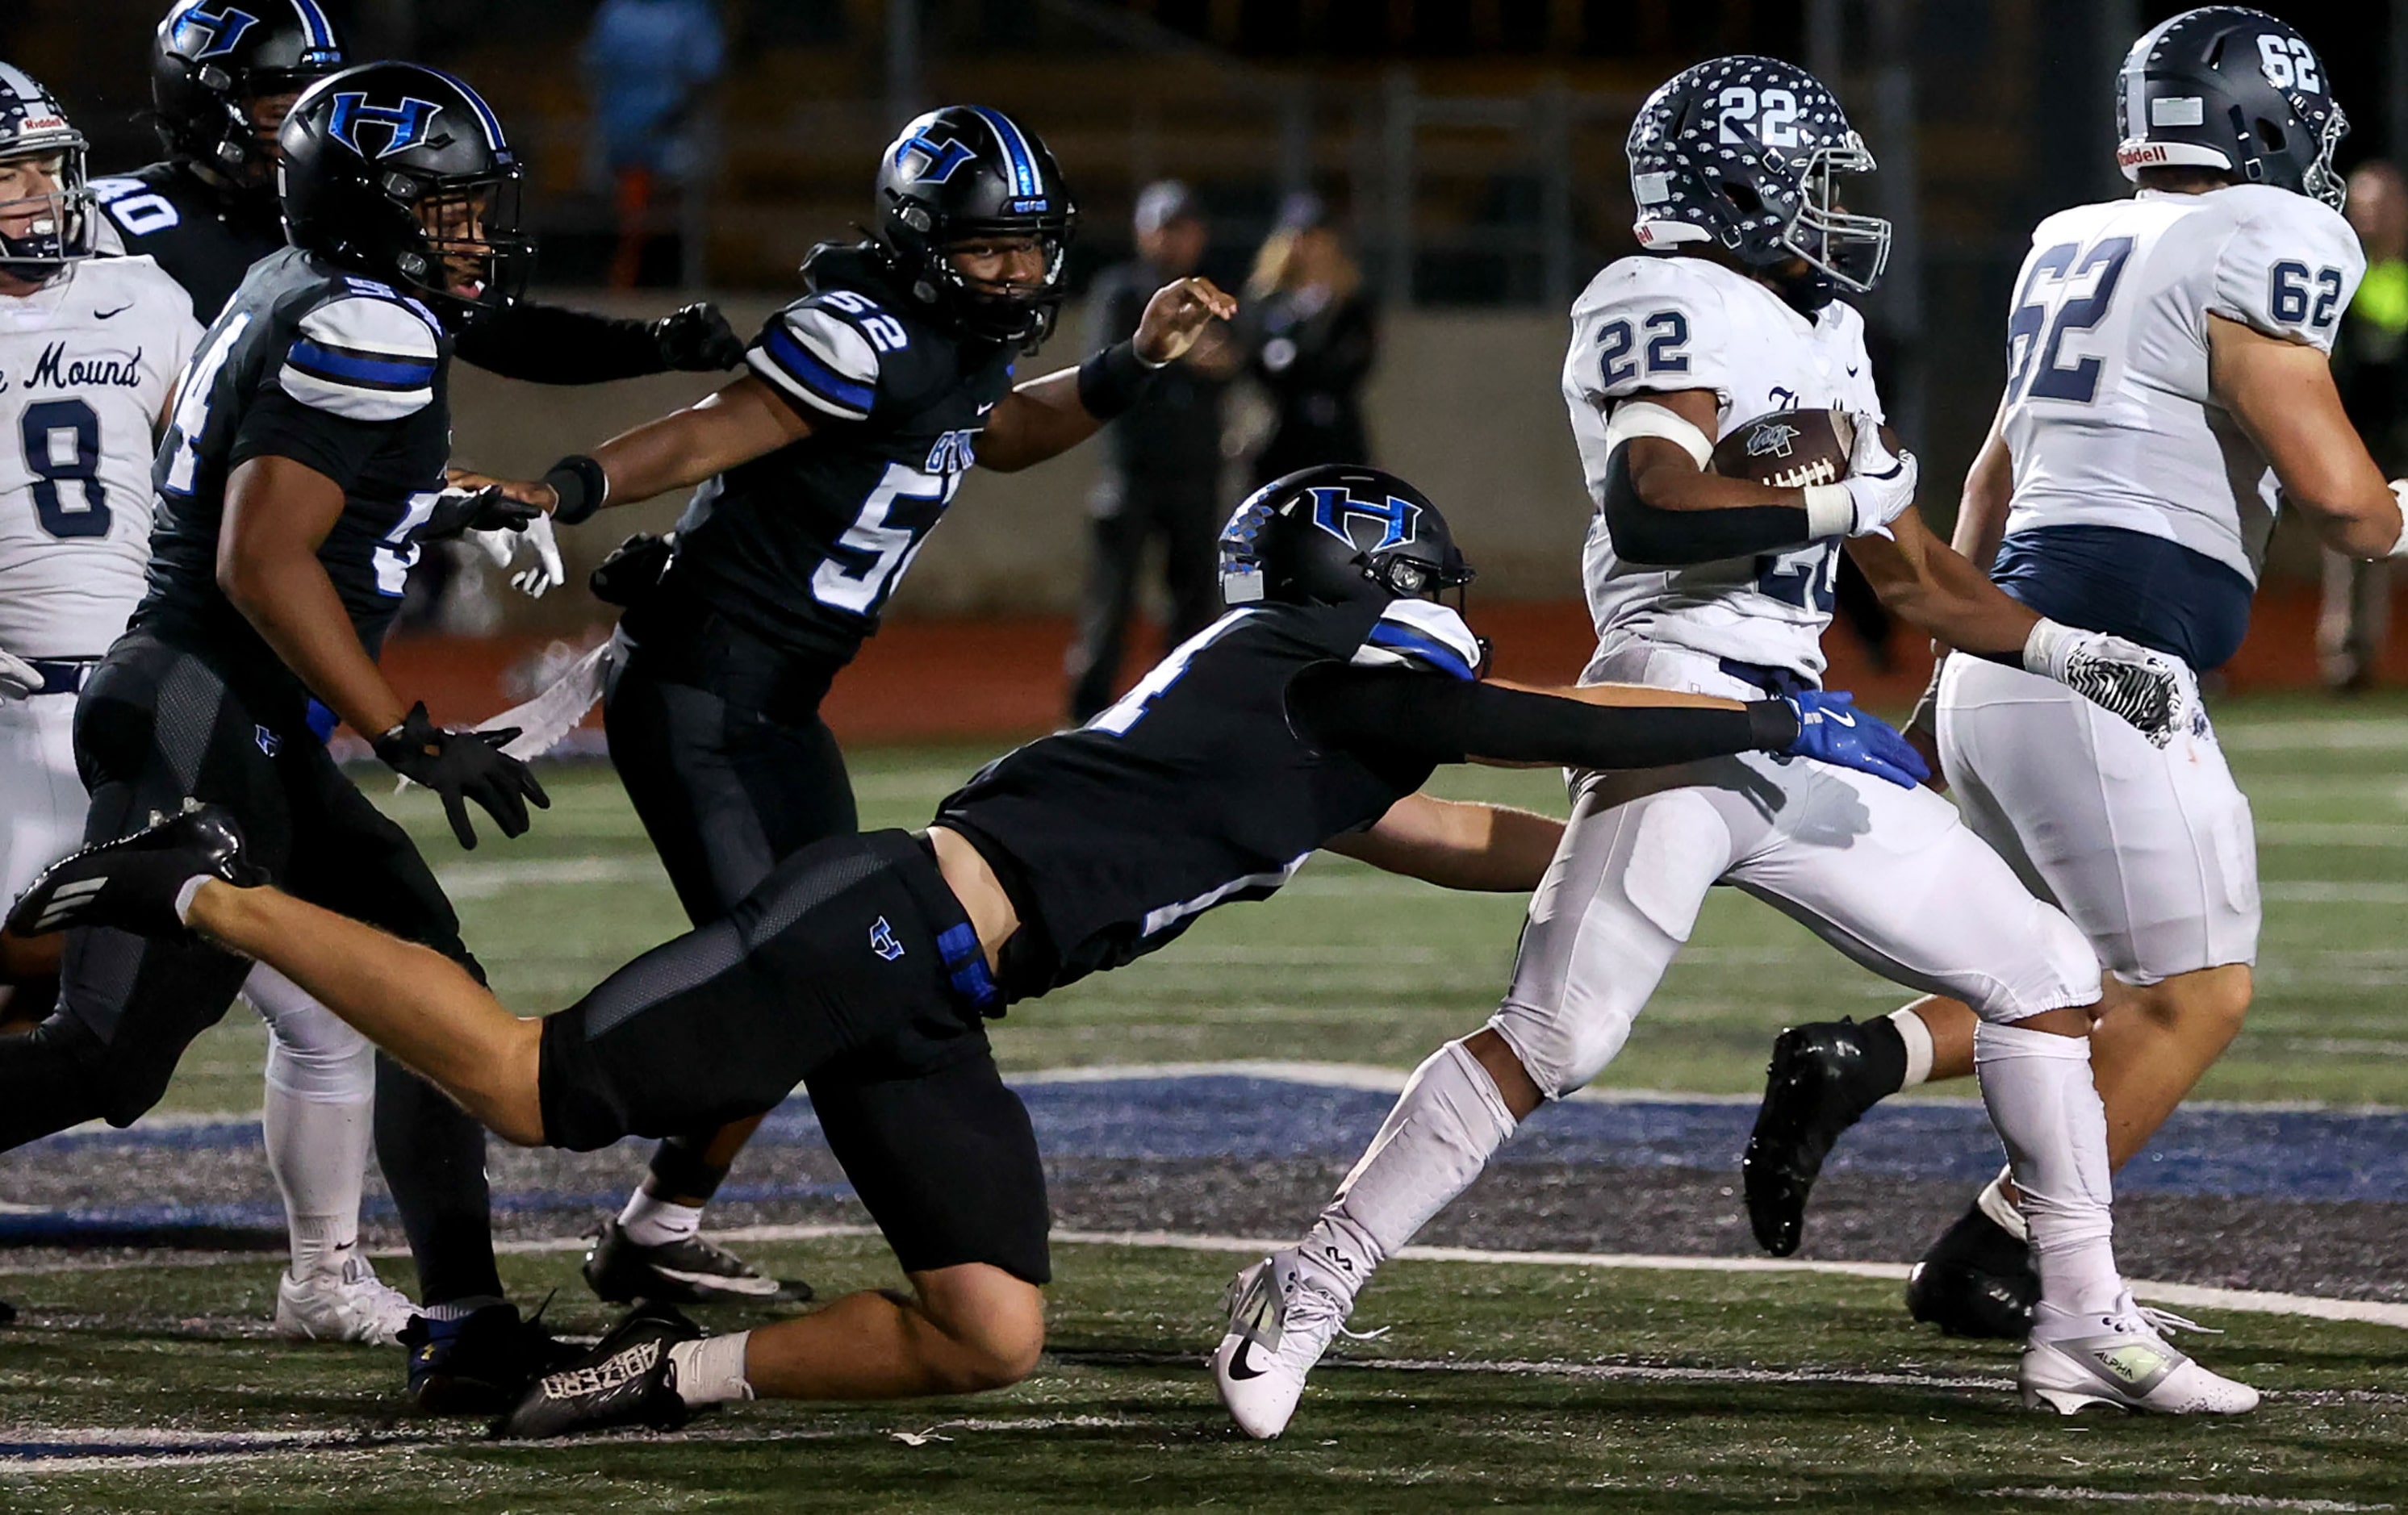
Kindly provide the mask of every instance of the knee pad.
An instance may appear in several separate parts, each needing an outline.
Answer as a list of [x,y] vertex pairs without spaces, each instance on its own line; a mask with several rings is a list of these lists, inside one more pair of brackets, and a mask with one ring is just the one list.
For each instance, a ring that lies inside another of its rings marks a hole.
[[2056,907],[2036,899],[2031,901],[2030,953],[2011,979],[1994,979],[1971,1007],[1985,1022],[2009,1023],[2056,1008],[2095,1005],[2102,996],[2102,971],[2094,947],[2079,928]]
[[273,968],[259,964],[245,980],[243,994],[266,1022],[271,1037],[265,1073],[268,1083],[280,1091],[311,1103],[366,1104],[375,1093],[375,1051],[368,1040]]
[[1614,997],[1567,987],[1564,1002],[1550,1008],[1508,998],[1492,1016],[1487,1024],[1507,1042],[1540,1092],[1550,1100],[1563,1098],[1587,1084],[1613,1060],[1627,1041],[1638,1006],[1625,1004]]

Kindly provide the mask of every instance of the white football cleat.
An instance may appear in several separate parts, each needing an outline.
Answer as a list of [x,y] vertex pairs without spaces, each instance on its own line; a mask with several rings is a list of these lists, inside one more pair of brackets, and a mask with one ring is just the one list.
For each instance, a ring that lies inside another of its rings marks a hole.
[[2213,1373],[2167,1342],[2161,1333],[2166,1328],[2202,1329],[2180,1317],[2141,1307],[2126,1292],[2112,1315],[2075,1316],[2043,1300],[2036,1305],[2030,1336],[2020,1362],[2018,1378],[2023,1402],[2028,1408],[2051,1408],[2068,1416],[2094,1404],[2164,1414],[2241,1414],[2256,1409],[2261,1398],[2256,1389]]
[[401,1329],[418,1310],[406,1294],[380,1280],[366,1257],[352,1253],[338,1273],[313,1273],[308,1279],[296,1279],[288,1269],[280,1279],[274,1326],[277,1335],[288,1340],[354,1343],[383,1346],[396,1344]]
[[1294,1248],[1280,1251],[1238,1274],[1225,1299],[1230,1326],[1212,1356],[1218,1395],[1241,1431],[1257,1439],[1278,1437],[1296,1410],[1310,1372],[1337,1335],[1364,1338],[1381,1334],[1349,1332],[1342,1324],[1352,1306],[1319,1281]]

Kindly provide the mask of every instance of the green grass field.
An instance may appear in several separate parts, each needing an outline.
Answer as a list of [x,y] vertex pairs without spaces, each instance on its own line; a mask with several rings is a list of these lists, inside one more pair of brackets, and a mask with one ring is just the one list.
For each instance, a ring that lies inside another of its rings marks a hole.
[[[278,1264],[259,1256],[13,1276],[0,1252],[0,1293],[36,1305],[36,1322],[0,1333],[0,1443],[206,1440],[231,1433],[367,1436],[377,1445],[232,1449],[217,1461],[0,1464],[0,1509],[214,1511],[844,1509],[1246,1509],[2043,1510],[2136,1503],[2144,1509],[2408,1508],[2408,1331],[2263,1315],[2218,1314],[2212,1360],[2275,1393],[2259,1415],[2224,1425],[2025,1416],[2005,1391],[2012,1353],[1910,1328],[1890,1282],[1855,1279],[1408,1262],[1383,1276],[1376,1341],[1344,1344],[1358,1367],[1324,1373],[1288,1440],[1262,1447],[1232,1438],[1197,1363],[1218,1331],[1214,1303],[1240,1257],[1157,1248],[1064,1245],[1052,1298],[1054,1355],[1029,1383],[971,1402],[830,1409],[755,1405],[697,1423],[686,1438],[527,1449],[482,1443],[466,1428],[391,1420],[392,1354],[280,1346],[264,1336]],[[1218,912],[1157,958],[1017,1011],[996,1035],[1008,1068],[1278,1057],[1405,1066],[1484,1018],[1509,967],[1520,900],[1441,895],[1333,858],[1315,863],[1278,901]],[[2259,702],[2220,711],[2229,750],[2255,803],[2268,902],[2259,998],[2250,1027],[2202,1092],[2228,1100],[2408,1106],[2408,703]],[[670,893],[607,770],[558,770],[552,808],[529,837],[461,854],[422,794],[398,803],[449,883],[500,994],[529,1013],[564,1005],[611,966],[681,925]],[[1622,1087],[1752,1093],[1772,1030],[1801,1016],[1878,1012],[1902,998],[1765,908],[1721,891],[1608,1081]],[[865,825],[918,824],[986,750],[857,754]],[[195,1048],[168,1102],[185,1111],[255,1109],[262,1033],[239,1012]],[[841,1238],[747,1249],[765,1264],[805,1270],[825,1292],[894,1281],[875,1239]],[[562,1251],[509,1258],[514,1293],[561,1291],[552,1317],[572,1332],[603,1324]],[[1452,772],[1440,788],[1562,811],[1559,785],[1548,773]]]

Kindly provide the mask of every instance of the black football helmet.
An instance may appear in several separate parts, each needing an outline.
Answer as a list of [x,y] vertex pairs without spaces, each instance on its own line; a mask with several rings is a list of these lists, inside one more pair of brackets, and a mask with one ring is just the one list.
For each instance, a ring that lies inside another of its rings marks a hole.
[[62,264],[93,253],[93,198],[87,187],[85,140],[68,122],[55,98],[41,84],[12,65],[0,62],[0,164],[27,159],[41,164],[52,187],[42,195],[0,199],[0,217],[28,219],[24,230],[13,234],[0,223],[0,269],[36,282],[50,278]]
[[[1736,54],[1696,64],[1659,86],[1641,107],[1627,140],[1639,243],[1650,250],[1696,242],[1715,242],[1752,272],[1776,278],[1793,305],[1817,310],[1842,291],[1862,293],[1873,288],[1885,267],[1893,233],[1889,221],[1846,211],[1841,204],[1841,177],[1872,173],[1876,163],[1828,89],[1806,70],[1778,59]],[[1782,279],[1776,271],[1795,258],[1805,260],[1805,275]]]
[[2191,9],[2164,21],[2138,39],[2123,62],[2117,86],[2118,163],[2127,178],[2137,180],[2141,169],[2160,166],[2198,166],[2228,170],[2242,181],[2267,184],[2307,195],[2339,211],[2346,200],[2345,179],[2333,169],[2333,154],[2349,127],[2318,54],[2295,27],[2272,15],[2242,7],[2217,6]]
[[1474,577],[1437,507],[1415,487],[1390,472],[1361,465],[1320,465],[1293,472],[1256,490],[1236,509],[1218,539],[1223,603],[1234,607],[1263,601],[1326,605],[1437,596],[1469,584]]
[[156,32],[150,57],[155,123],[168,154],[208,169],[238,188],[266,188],[272,179],[273,154],[252,127],[247,107],[253,99],[296,93],[345,65],[345,49],[329,15],[313,0],[177,0]]
[[494,114],[473,88],[448,73],[414,64],[387,62],[355,67],[322,79],[294,105],[282,128],[279,185],[287,236],[294,245],[419,296],[453,330],[519,299],[531,268],[531,244],[520,234],[520,165]]
[[[1076,225],[1076,206],[1054,157],[1041,141],[999,111],[978,106],[954,106],[915,118],[884,151],[876,179],[876,243],[892,269],[941,324],[968,338],[1033,350],[1049,333],[1068,291],[1063,260]],[[971,285],[946,257],[948,250],[974,237],[1034,237],[1046,262],[1042,283],[1006,293]]]

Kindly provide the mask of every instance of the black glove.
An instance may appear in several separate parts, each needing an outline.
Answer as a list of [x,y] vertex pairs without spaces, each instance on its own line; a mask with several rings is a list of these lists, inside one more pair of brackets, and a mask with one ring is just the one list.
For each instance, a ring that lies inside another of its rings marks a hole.
[[536,517],[543,513],[540,507],[509,498],[497,484],[477,489],[452,487],[441,491],[426,522],[412,535],[411,541],[422,543],[455,538],[469,531],[523,531]]
[[474,798],[509,837],[523,834],[530,826],[525,800],[548,809],[549,797],[526,764],[501,751],[502,746],[519,735],[517,727],[487,731],[452,731],[434,726],[422,701],[413,706],[404,722],[373,739],[375,754],[402,776],[438,793],[461,846],[471,850],[478,845],[465,802]]
[[715,305],[702,302],[692,304],[649,324],[648,329],[665,364],[673,371],[723,372],[744,363],[746,346]]
[[675,556],[676,536],[645,533],[631,536],[612,550],[592,572],[588,584],[593,593],[605,603],[630,608],[656,589]]

